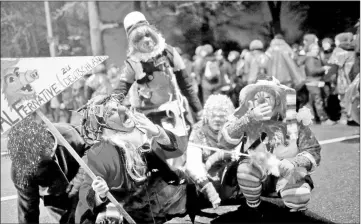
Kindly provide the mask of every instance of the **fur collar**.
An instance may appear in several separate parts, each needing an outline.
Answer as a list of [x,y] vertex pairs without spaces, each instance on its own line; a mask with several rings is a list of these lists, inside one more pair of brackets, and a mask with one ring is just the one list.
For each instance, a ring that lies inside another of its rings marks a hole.
[[130,54],[129,56],[131,60],[138,62],[145,62],[161,54],[164,50],[166,46],[165,40],[160,33],[159,35],[158,33],[158,38],[159,42],[154,51],[150,53],[144,53],[138,52],[134,50]]

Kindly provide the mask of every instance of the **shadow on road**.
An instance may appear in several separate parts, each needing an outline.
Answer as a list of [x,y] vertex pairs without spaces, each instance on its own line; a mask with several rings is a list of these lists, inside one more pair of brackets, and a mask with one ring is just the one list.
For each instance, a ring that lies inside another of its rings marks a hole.
[[294,212],[289,212],[289,209],[282,205],[281,204],[280,200],[277,202],[263,201],[261,213],[263,214],[263,217],[255,217],[255,213],[251,213],[244,203],[235,211],[229,212],[220,216],[216,218],[211,221],[212,224],[221,223],[283,223],[335,223],[331,221],[319,216],[316,214],[309,211],[292,213]]

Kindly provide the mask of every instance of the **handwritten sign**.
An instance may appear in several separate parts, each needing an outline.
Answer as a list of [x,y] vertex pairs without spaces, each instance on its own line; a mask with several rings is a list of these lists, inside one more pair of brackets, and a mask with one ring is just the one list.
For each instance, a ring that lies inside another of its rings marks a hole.
[[95,67],[106,60],[109,56],[87,56],[83,57],[65,57],[31,58],[1,58],[1,135],[20,121],[37,110],[38,108],[46,103],[88,73]]

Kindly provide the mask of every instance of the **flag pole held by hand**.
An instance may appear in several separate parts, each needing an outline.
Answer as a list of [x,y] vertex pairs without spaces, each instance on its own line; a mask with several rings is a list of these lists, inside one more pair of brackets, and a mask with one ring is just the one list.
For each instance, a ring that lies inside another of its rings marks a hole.
[[[40,110],[36,110],[37,115],[43,120],[50,130],[57,138],[63,145],[79,164],[92,179],[92,180],[96,179],[96,176],[82,159],[60,133],[56,128]],[[120,213],[127,220],[129,224],[136,224],[136,223],[131,217],[124,209],[109,191],[107,194],[108,199],[116,206]]]

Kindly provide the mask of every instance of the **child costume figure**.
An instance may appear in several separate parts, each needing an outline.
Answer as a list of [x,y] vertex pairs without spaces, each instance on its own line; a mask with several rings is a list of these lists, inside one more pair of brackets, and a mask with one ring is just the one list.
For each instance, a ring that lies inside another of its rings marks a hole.
[[[39,205],[41,199],[48,210],[53,223],[74,223],[75,211],[78,201],[78,192],[83,175],[76,160],[71,155],[64,146],[61,145],[47,128],[40,124],[30,115],[13,127],[9,133],[8,149],[9,149],[11,161],[11,177],[16,189],[18,193],[18,223],[39,223],[40,210]],[[63,136],[78,154],[79,156],[83,156],[89,148],[82,138],[77,130],[69,124],[65,123],[55,123],[54,125]]]
[[[159,32],[152,26],[148,22],[142,13],[136,11],[128,14],[124,20],[124,25],[127,35],[129,43],[129,51],[127,59],[117,87],[114,93],[122,93],[126,96],[129,90],[129,99],[131,106],[145,114],[153,121],[157,124],[161,124],[163,119],[172,119],[171,123],[175,132],[181,133],[179,124],[183,119],[179,121],[181,114],[187,111],[188,101],[191,108],[199,115],[201,114],[202,106],[192,85],[192,77],[187,72],[183,60],[175,48],[165,43],[165,40]],[[184,130],[182,134],[187,135]]]
[[[267,80],[258,80],[257,83],[246,86],[240,93],[240,107],[235,111],[234,116],[230,121],[226,123],[221,133],[220,139],[221,147],[231,149],[239,144],[241,137],[247,136],[245,147],[250,154],[252,150],[268,152],[274,155],[280,160],[279,165],[279,172],[278,176],[269,174],[272,170],[267,170],[261,160],[257,161],[248,158],[241,160],[237,170],[237,177],[239,186],[241,191],[245,197],[249,207],[256,208],[261,204],[260,198],[261,194],[266,195],[276,192],[280,195],[285,205],[293,211],[304,210],[309,202],[313,185],[309,173],[315,170],[320,161],[320,152],[321,148],[316,138],[308,126],[312,120],[312,116],[308,108],[301,108],[297,115],[295,108],[296,106],[296,97],[295,90],[279,84],[278,80],[267,78]],[[261,135],[268,137],[265,139],[260,139]],[[252,208],[251,211],[257,211]]]
[[142,114],[128,109],[119,101],[122,97],[112,95],[105,98],[96,97],[85,106],[83,125],[83,132],[87,136],[98,141],[89,151],[87,155],[87,164],[97,177],[94,181],[86,174],[79,193],[80,200],[75,221],[83,223],[90,222],[111,221],[120,222],[122,218],[112,203],[107,200],[106,194],[109,190],[134,220],[139,223],[156,223],[166,221],[166,216],[185,214],[186,210],[186,187],[179,171],[173,171],[167,163],[167,159],[179,157],[186,151],[187,137],[179,137],[153,123]]
[[[201,193],[212,203],[213,207],[217,207],[221,201],[221,199],[226,199],[232,195],[237,185],[233,187],[224,183],[224,172],[227,171],[226,166],[232,162],[231,154],[227,154],[221,151],[219,152],[213,152],[194,145],[188,145],[186,171]],[[231,101],[226,95],[211,95],[206,102],[204,109],[203,119],[195,124],[190,136],[190,142],[199,145],[218,148],[218,135],[223,126],[226,122],[228,117],[233,114],[235,109]]]

